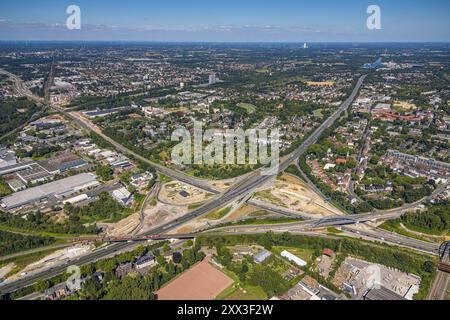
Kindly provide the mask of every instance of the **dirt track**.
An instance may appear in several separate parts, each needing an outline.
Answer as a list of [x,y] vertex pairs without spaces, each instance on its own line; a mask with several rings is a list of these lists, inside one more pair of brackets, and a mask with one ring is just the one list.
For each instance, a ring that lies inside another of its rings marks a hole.
[[232,279],[213,267],[209,263],[210,259],[208,256],[204,261],[198,264],[167,285],[157,292],[158,300],[212,300],[223,291],[234,283]]

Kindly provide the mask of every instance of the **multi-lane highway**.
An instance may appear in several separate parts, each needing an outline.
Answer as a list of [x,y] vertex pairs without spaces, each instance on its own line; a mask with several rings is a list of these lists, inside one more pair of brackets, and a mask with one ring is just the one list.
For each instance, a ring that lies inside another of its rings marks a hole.
[[[187,175],[182,172],[169,168],[149,160],[146,158],[141,156],[125,147],[101,132],[98,128],[88,121],[76,115],[56,106],[51,106],[51,108],[76,122],[79,126],[88,131],[92,131],[101,136],[101,137],[120,151],[148,164],[169,177],[194,186],[206,191],[216,194],[221,193],[215,188],[211,187],[210,183],[207,181],[195,178]],[[21,78],[3,69],[0,69],[0,74],[6,75],[13,80],[15,90],[19,94],[29,99],[39,105],[47,105],[46,100],[33,94],[31,91],[26,88]],[[51,82],[52,75],[50,73],[48,83]]]
[[[411,204],[407,204],[401,207],[384,211],[378,210],[369,213],[350,215],[334,216],[318,219],[309,219],[307,215],[304,215],[285,208],[273,205],[263,205],[259,202],[251,202],[252,205],[263,208],[265,210],[291,217],[297,216],[309,220],[299,223],[306,227],[312,227],[316,228],[323,227],[328,227],[352,224],[356,224],[380,220],[392,220],[401,217],[404,213],[409,211],[414,208],[417,208],[421,205],[429,201],[434,199],[442,193],[447,187],[447,185],[442,185],[435,190],[431,195]],[[277,225],[267,225],[268,229]]]
[[[412,206],[408,204],[406,207],[373,213],[369,213],[340,216],[334,216],[318,219],[310,219],[305,221],[280,224],[272,224],[253,226],[234,226],[217,228],[216,230],[222,230],[222,231],[238,229],[244,229],[248,230],[252,228],[260,230],[263,229],[267,231],[273,230],[279,228],[285,229],[291,227],[307,229],[352,225],[356,225],[362,223],[378,221],[390,220],[399,218],[404,212],[409,210]],[[264,209],[288,216],[293,216],[291,211],[281,207],[277,207],[274,211],[272,207],[266,207]],[[432,199],[442,192],[445,187],[440,187],[429,197],[425,198],[420,201],[415,203],[414,206],[416,206]]]
[[[251,175],[246,179],[240,182],[239,185],[232,188],[228,191],[215,197],[202,206],[194,210],[177,220],[161,227],[164,232],[177,227],[191,220],[209,213],[246,196],[276,176],[272,175],[265,175],[260,174],[256,175]],[[356,97],[367,75],[363,75],[359,79],[352,93],[348,98],[333,115],[329,118],[309,137],[305,141],[297,150],[283,160],[279,165],[280,172],[285,170],[309,148],[312,144],[316,143],[325,130],[332,126],[335,121],[341,116],[344,111],[348,109]],[[92,127],[92,125],[81,119],[59,108],[57,110],[72,118],[85,128],[94,131],[107,141],[123,152],[133,155],[135,158],[155,166],[161,172],[167,174],[176,179],[194,185],[198,183],[198,180],[193,180],[192,178],[149,161],[149,160],[135,153],[121,145]],[[207,182],[200,181],[201,184],[200,188],[210,188]],[[210,192],[218,192],[214,190]]]
[[13,74],[5,70],[0,68],[0,74],[6,75],[7,76],[14,81],[14,88],[17,92],[19,94],[25,97],[26,97],[37,104],[40,105],[44,104],[44,99],[36,96],[25,86],[22,79],[16,75]]
[[395,233],[389,232],[381,229],[371,230],[367,230],[362,228],[358,228],[351,226],[353,227],[341,227],[341,230],[347,233],[352,234],[356,237],[370,240],[372,239],[378,241],[405,247],[426,253],[430,254],[437,255],[439,250],[439,245],[434,243],[424,241],[400,235]]
[[[227,192],[216,197],[201,207],[172,222],[167,223],[150,231],[145,235],[154,235],[163,234],[196,218],[211,212],[225,205],[242,198],[261,186],[274,177],[269,175],[250,175],[249,177]],[[313,144],[317,141],[325,130],[332,126],[335,121],[347,110],[356,97],[367,75],[363,75],[358,81],[353,91],[350,96],[331,117],[324,122],[298,149],[280,163],[279,167],[279,171],[284,171],[301,155]],[[166,168],[158,164],[151,162],[147,159],[133,152],[111,139],[94,128],[87,122],[60,108],[55,108],[55,110],[73,119],[81,126],[86,129],[97,133],[119,150],[132,156],[153,166],[161,172],[181,181],[194,185],[197,181],[193,181],[192,177],[187,176]],[[57,268],[39,273],[30,277],[22,279],[10,284],[5,284],[0,287],[0,292],[9,292],[34,283],[39,279],[46,279],[52,277],[65,271],[68,266],[61,266]],[[91,262],[108,255],[113,252],[122,250],[131,244],[125,243],[121,243],[112,245],[105,249],[86,256],[79,260],[76,264],[81,265]],[[210,189],[214,193],[218,192],[212,189],[207,182],[202,182],[200,188]],[[28,95],[24,91],[24,95]]]
[[[361,238],[365,240],[372,241],[381,242],[413,249],[427,254],[438,255],[439,245],[407,237],[379,229],[374,230],[370,230],[353,226],[340,226],[340,228],[344,233],[341,235],[349,236],[355,238]],[[263,225],[257,226],[235,226],[223,228],[218,228],[205,233],[215,235],[229,235],[256,234],[267,233],[268,231],[276,233],[281,233],[288,232],[292,234],[320,234],[319,230],[315,230],[307,227],[308,222],[302,222],[298,223],[292,223],[280,224],[272,226]],[[324,235],[323,231],[321,234]]]
[[[34,95],[27,89],[22,80],[17,76],[7,71],[0,68],[0,74],[6,75],[13,81],[13,85],[16,92],[20,95],[26,97],[35,103],[39,106],[44,106],[44,100]],[[27,125],[31,122],[38,119],[43,111],[45,111],[45,107],[41,110],[32,115],[28,121],[21,126],[15,129],[0,137],[2,139],[6,138],[16,133]]]
[[[84,119],[59,108],[54,109],[76,121],[83,128],[89,131],[94,131],[120,151],[130,155],[154,167],[161,172],[173,178],[213,193],[217,196],[199,208],[176,220],[163,225],[152,230],[144,235],[154,235],[163,234],[174,229],[183,224],[242,198],[253,192],[275,176],[261,175],[261,171],[257,171],[247,176],[225,193],[221,194],[206,181],[195,179],[175,170],[169,169],[156,163],[152,162],[128,149],[102,133],[89,122]],[[335,217],[320,219],[313,219],[297,223],[278,225],[270,225],[260,226],[253,232],[266,232],[270,230],[293,230],[323,227],[328,226],[337,226],[361,223],[381,218],[398,217],[399,211],[394,210],[390,212],[374,213],[342,217]],[[323,123],[295,152],[283,159],[279,166],[279,171],[284,171],[304,153],[312,144],[316,143],[325,130],[332,126],[350,106],[356,97],[366,77],[362,76],[358,81],[351,95],[332,116]],[[0,287],[0,292],[10,292],[34,283],[38,280],[50,278],[65,271],[68,265],[64,265],[34,275]],[[135,245],[128,243],[116,243],[84,257],[72,264],[83,265]],[[34,101],[42,103],[42,99],[35,97],[22,86],[19,78],[11,74],[6,73],[15,80],[17,90]],[[407,237],[406,245],[421,248],[425,251],[431,252],[435,249],[407,241],[412,241]],[[406,240],[397,238],[393,239],[391,234],[382,239],[390,239],[396,243]],[[238,232],[246,232],[247,227],[232,227]],[[369,235],[368,231],[364,236],[373,238],[379,237],[379,233]],[[229,231],[223,228],[216,231]],[[360,236],[362,231],[353,231],[359,234]],[[287,214],[294,214],[291,212],[283,212]]]
[[[262,186],[271,179],[275,178],[275,175],[250,175],[246,180],[242,181],[238,185],[199,208],[190,213],[189,215],[196,217],[203,215],[244,197],[251,193],[256,189]],[[279,165],[279,172],[284,171],[309,148],[312,144],[316,143],[325,130],[332,126],[335,121],[340,117],[345,110],[347,110],[356,97],[367,75],[363,75],[358,81],[351,95],[333,115],[328,119],[295,151],[290,155],[282,160]]]
[[151,166],[160,172],[172,178],[196,187],[214,194],[218,194],[220,192],[217,189],[212,187],[208,181],[195,178],[177,170],[171,169],[152,161],[151,161],[144,157],[127,148],[109,137],[102,132],[94,125],[90,122],[80,116],[78,116],[74,113],[70,113],[63,109],[58,107],[53,107],[56,111],[63,114],[77,123],[81,127],[86,130],[94,132],[117,149],[119,151],[132,157],[137,160],[141,161]]

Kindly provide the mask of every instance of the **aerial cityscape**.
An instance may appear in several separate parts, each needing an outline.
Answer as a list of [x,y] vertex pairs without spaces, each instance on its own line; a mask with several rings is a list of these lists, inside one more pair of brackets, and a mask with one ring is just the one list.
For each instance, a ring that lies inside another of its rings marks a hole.
[[[174,1],[173,7],[153,1],[132,1],[127,5],[104,1],[52,4],[39,0],[32,4],[21,0],[0,4],[0,300],[264,301],[268,302],[328,300],[450,300],[450,25],[448,1],[432,0],[411,5],[406,1],[369,3],[357,0],[344,4],[323,0],[322,7],[307,1],[256,1],[209,4],[205,1]],[[212,316],[214,309],[190,309],[186,306],[178,314]],[[255,305],[244,314],[271,314],[270,305]],[[407,6],[413,23],[409,24],[402,12]]]

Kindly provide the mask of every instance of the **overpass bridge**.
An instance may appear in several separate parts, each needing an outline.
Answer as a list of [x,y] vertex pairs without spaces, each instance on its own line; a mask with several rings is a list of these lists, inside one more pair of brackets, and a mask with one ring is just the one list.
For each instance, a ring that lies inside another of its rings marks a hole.
[[343,217],[336,217],[320,219],[311,224],[311,228],[316,229],[314,228],[319,228],[336,226],[351,225],[357,223],[355,220],[350,217],[346,217],[342,216]]
[[80,238],[73,241],[73,244],[90,244],[98,242],[108,243],[112,244],[113,243],[129,243],[133,242],[154,241],[169,240],[173,239],[180,240],[194,239],[196,235],[192,234],[178,234],[176,235],[147,235],[135,236],[113,237],[107,237],[85,238]]
[[440,246],[439,251],[440,263],[438,267],[439,271],[450,273],[450,241],[444,243]]
[[432,287],[430,291],[428,296],[428,300],[446,300],[450,292],[450,257],[450,242],[444,242],[439,248],[438,253],[440,258],[440,262],[438,267],[438,271]]

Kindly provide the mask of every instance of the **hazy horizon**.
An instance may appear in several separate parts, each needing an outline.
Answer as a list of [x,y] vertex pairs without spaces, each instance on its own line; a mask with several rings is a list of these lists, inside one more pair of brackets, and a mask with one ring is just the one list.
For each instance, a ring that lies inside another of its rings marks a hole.
[[[417,42],[450,42],[450,22],[446,16],[450,9],[450,2],[445,0],[415,1],[400,0],[396,1],[381,0],[375,1],[358,0],[343,2],[324,0],[314,2],[298,0],[260,1],[253,0],[243,1],[212,2],[203,0],[187,1],[174,0],[169,3],[165,2],[136,0],[127,2],[98,0],[94,2],[85,0],[70,1],[42,0],[32,1],[17,0],[13,2],[0,2],[0,40],[11,41],[17,40],[30,41],[101,41],[164,42],[272,43],[277,42],[286,43],[309,42],[315,43],[336,42],[340,43]],[[81,30],[68,30],[65,24],[69,15],[66,11],[70,5],[78,5],[81,11]],[[366,9],[373,3],[381,8],[381,29],[369,30],[366,23],[369,16]]]

